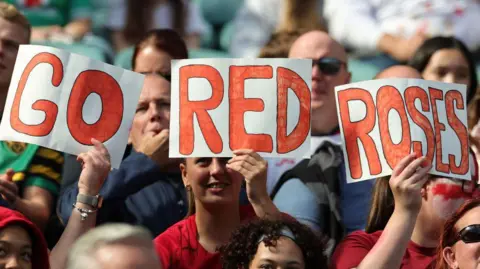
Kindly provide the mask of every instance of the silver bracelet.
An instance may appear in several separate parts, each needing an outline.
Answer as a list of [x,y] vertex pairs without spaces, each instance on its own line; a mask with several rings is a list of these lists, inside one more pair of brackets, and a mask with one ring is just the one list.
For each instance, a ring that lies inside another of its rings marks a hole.
[[89,215],[90,214],[97,212],[98,209],[93,210],[81,208],[77,207],[74,203],[73,205],[73,209],[74,208],[80,213],[81,219],[83,222]]

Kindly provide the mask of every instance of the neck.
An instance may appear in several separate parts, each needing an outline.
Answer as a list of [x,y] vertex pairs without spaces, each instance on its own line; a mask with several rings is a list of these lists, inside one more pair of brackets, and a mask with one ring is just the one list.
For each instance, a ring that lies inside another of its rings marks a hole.
[[211,207],[207,208],[200,203],[196,202],[195,204],[196,210],[195,220],[196,222],[198,235],[200,244],[209,252],[215,252],[218,247],[228,242],[232,233],[241,223],[238,203],[233,203],[230,205],[224,205],[216,207]]
[[338,125],[337,124],[333,126],[330,125],[330,126],[325,125],[317,124],[317,126],[313,126],[313,122],[312,124],[311,135],[314,136],[322,136],[329,135],[333,133],[338,129]]
[[441,227],[436,227],[429,221],[427,219],[421,211],[418,217],[411,237],[411,241],[422,247],[435,248],[439,245],[440,236],[439,232],[441,229]]

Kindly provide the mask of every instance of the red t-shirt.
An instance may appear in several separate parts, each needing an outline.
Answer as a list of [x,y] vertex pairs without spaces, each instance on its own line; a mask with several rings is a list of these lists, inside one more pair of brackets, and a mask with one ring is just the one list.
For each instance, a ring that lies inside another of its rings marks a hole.
[[[368,253],[373,247],[381,236],[382,231],[379,231],[369,234],[363,231],[356,231],[347,236],[337,247],[332,257],[332,268],[337,269],[349,269],[357,267]],[[436,248],[430,248],[422,247],[410,241],[405,254],[400,269],[421,269],[434,268],[434,263],[436,256]]]
[[[222,269],[219,252],[211,253],[205,250],[199,243],[197,239],[197,229],[195,219],[195,215],[193,215],[177,223],[155,238],[154,242],[156,250],[159,256],[164,269]],[[256,218],[255,212],[251,206],[240,206],[240,217],[242,222],[245,221]]]

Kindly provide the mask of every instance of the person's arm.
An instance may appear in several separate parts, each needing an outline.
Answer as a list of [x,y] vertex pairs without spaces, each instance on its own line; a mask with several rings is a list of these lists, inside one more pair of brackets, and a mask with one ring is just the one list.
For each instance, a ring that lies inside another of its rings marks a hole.
[[29,186],[24,189],[22,198],[17,199],[14,204],[14,208],[23,214],[38,226],[42,231],[46,226],[48,221],[52,213],[52,210],[54,199],[53,195],[47,190],[36,186]]
[[286,213],[302,223],[319,232],[323,230],[322,220],[324,220],[325,213],[318,203],[318,198],[312,192],[300,179],[292,178],[287,181],[280,187],[273,200],[274,203],[280,211]]
[[[94,211],[93,213],[89,213],[87,217],[82,220],[81,213],[73,207],[70,219],[67,226],[62,235],[50,254],[50,263],[51,269],[61,269],[65,268],[69,250],[78,238],[89,230],[95,227],[97,214],[96,209],[89,205],[78,202],[77,201],[75,207]],[[110,158],[107,149],[98,141],[91,139],[95,147],[88,152],[80,154],[78,159],[83,162],[82,172],[80,176],[80,182],[87,181],[91,181],[103,183],[110,169]],[[86,183],[95,185],[96,183]]]
[[[125,201],[128,196],[137,192],[143,188],[163,178],[163,174],[158,165],[151,159],[144,154],[133,151],[121,164],[119,168],[111,171],[99,192],[104,199],[102,209],[98,214],[98,220],[108,219],[112,213],[125,210]],[[65,224],[67,223],[72,211],[71,210],[72,206],[75,202],[79,191],[78,185],[74,184],[63,191],[58,202],[58,210],[59,216]],[[91,191],[98,194],[98,190]]]
[[[274,17],[278,17],[276,11],[280,12],[281,1],[276,1],[279,5],[269,5],[269,1],[247,0],[239,11],[234,20],[234,29],[231,42],[230,43],[229,53],[234,57],[241,58],[256,58],[258,55],[261,49],[268,41],[276,26],[275,21],[271,21]],[[266,15],[266,11],[271,14]]]
[[91,26],[92,24],[90,19],[88,18],[84,18],[80,19],[77,19],[73,21],[72,21],[63,27],[63,32],[68,35],[72,37],[75,40],[80,40],[86,34],[91,31]]
[[403,159],[396,165],[390,179],[390,185],[395,201],[395,209],[380,237],[376,244],[368,253],[357,267],[357,269],[369,268],[390,269],[400,268],[402,261],[415,226],[417,216],[420,210],[422,203],[421,189],[428,180],[427,174],[431,167],[431,165],[424,166],[426,159],[425,157],[415,158],[415,154],[411,154]]
[[244,176],[246,183],[247,196],[257,216],[262,218],[276,219],[282,217],[281,213],[271,200],[268,194],[266,185],[267,177],[267,163],[260,155],[253,151],[248,149],[234,150],[234,157],[229,160],[227,166],[228,168],[238,172]]

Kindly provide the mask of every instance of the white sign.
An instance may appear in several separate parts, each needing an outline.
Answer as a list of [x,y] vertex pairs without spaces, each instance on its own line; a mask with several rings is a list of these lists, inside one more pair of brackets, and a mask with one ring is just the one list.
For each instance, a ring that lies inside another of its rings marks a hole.
[[415,152],[419,156],[425,156],[432,165],[431,174],[435,175],[471,180],[467,120],[466,85],[452,84],[416,79],[380,79],[339,86],[335,88],[340,128],[343,140],[347,179],[348,183],[390,175],[397,162],[410,153]]
[[95,138],[104,144],[110,152],[112,167],[118,168],[125,150],[128,139],[129,131],[143,84],[144,76],[139,74],[61,50],[49,47],[29,45],[22,45],[19,50],[0,127],[0,139],[30,143],[73,154],[77,154],[88,151],[91,147],[91,138]]
[[192,59],[186,60],[172,61],[172,87],[169,156],[174,157],[192,157],[231,156],[234,149],[252,149],[264,156],[301,157],[308,155],[310,139],[310,110],[311,60],[294,59]]

